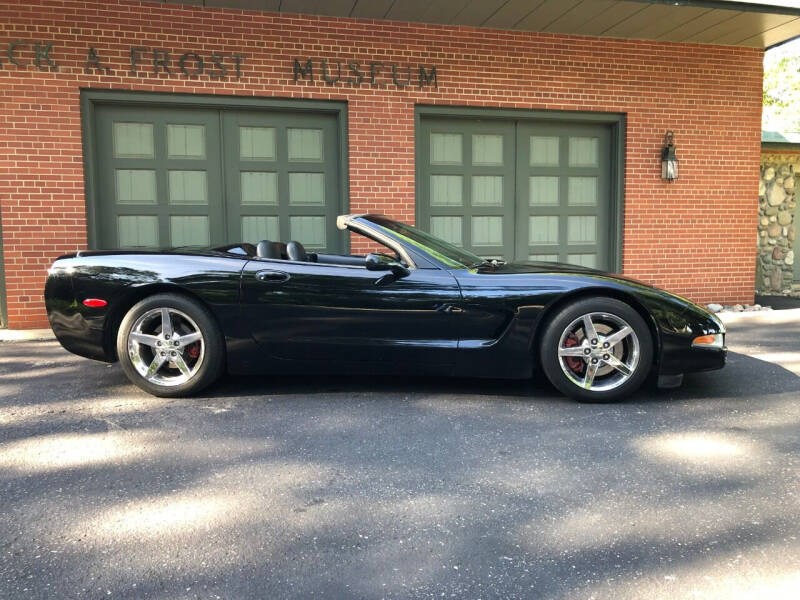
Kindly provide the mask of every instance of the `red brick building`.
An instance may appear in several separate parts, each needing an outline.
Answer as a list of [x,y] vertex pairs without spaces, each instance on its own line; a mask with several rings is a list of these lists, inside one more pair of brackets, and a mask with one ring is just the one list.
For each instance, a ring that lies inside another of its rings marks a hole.
[[[211,0],[188,2],[8,0],[0,2],[0,191],[4,320],[12,328],[47,326],[41,293],[47,267],[58,254],[84,248],[211,244],[264,238],[299,239],[312,248],[346,249],[332,225],[338,213],[376,211],[416,224],[485,256],[562,260],[618,271],[701,301],[750,302],[753,298],[757,245],[763,48],[800,35],[800,10],[784,2],[571,0],[330,0]],[[679,178],[671,183],[661,178],[661,151],[666,131],[673,131],[680,165]]]

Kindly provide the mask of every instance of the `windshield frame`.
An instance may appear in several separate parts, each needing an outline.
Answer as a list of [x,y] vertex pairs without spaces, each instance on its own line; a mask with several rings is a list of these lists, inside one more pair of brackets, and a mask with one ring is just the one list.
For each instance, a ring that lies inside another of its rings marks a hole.
[[391,236],[411,250],[423,254],[436,264],[446,269],[469,270],[487,262],[487,260],[468,251],[443,240],[414,226],[379,215],[364,215],[359,216],[374,226],[379,227],[381,232]]

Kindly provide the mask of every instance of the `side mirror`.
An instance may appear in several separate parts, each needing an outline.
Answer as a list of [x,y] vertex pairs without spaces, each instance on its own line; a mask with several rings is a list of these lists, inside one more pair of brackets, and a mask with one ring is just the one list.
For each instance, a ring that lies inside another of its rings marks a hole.
[[408,276],[410,272],[406,267],[392,257],[381,254],[369,253],[365,259],[366,269],[370,271],[391,271],[393,278],[395,280]]

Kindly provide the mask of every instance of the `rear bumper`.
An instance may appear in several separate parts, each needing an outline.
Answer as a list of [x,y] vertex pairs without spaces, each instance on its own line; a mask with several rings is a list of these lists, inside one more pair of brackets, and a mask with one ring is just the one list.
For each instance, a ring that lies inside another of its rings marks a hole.
[[104,326],[107,308],[90,308],[78,303],[74,295],[72,279],[68,271],[52,267],[45,286],[45,304],[49,322],[56,338],[66,350],[81,356],[105,362],[113,362],[113,358],[106,350],[104,341]]
[[69,313],[62,311],[49,311],[48,315],[52,329],[57,339],[66,350],[81,356],[104,362],[113,362],[112,358],[107,355],[104,348],[104,334],[102,328],[97,328],[80,313]]

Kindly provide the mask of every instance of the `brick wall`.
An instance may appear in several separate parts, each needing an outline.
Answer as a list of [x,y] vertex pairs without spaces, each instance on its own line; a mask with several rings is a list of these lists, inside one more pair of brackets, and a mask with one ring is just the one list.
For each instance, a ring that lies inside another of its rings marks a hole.
[[[80,125],[79,88],[91,88],[348,100],[350,201],[351,211],[377,210],[409,222],[414,220],[414,103],[616,112],[627,114],[623,272],[701,301],[748,302],[753,300],[763,51],[743,48],[619,40],[335,18],[296,16],[149,3],[29,0],[24,3],[0,1],[0,6],[0,50],[15,40],[53,43],[49,56],[59,67],[55,72],[41,56],[37,69],[33,45],[18,46],[15,55],[24,66],[12,65],[4,52],[0,53],[0,182],[9,324],[12,328],[46,326],[41,292],[47,267],[56,255],[86,246],[86,224]],[[316,72],[315,83],[293,81],[293,58],[320,58],[438,66],[438,88],[410,86],[399,90],[385,73],[377,85],[326,84]],[[130,46],[166,49],[175,57],[185,52],[242,54],[242,76],[213,79],[209,75],[153,74],[147,53],[136,76],[128,75]],[[682,178],[671,185],[660,180],[659,150],[666,129],[675,131]],[[109,71],[85,68],[87,50],[91,45]]]

